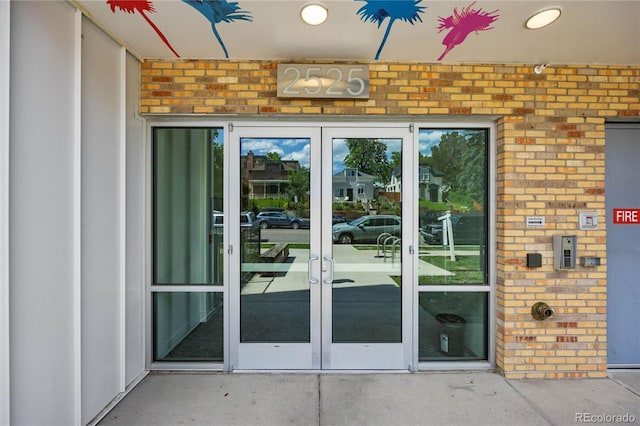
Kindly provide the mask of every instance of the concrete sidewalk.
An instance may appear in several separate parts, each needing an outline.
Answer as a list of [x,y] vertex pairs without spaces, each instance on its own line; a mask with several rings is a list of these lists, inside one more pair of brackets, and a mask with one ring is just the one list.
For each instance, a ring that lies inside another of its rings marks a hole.
[[508,380],[497,374],[486,372],[426,372],[413,374],[405,373],[325,373],[321,374],[303,373],[157,373],[148,375],[117,407],[105,416],[100,425],[411,425],[570,425],[584,423],[611,424],[623,423],[640,424],[640,371],[614,372],[606,379],[544,380]]

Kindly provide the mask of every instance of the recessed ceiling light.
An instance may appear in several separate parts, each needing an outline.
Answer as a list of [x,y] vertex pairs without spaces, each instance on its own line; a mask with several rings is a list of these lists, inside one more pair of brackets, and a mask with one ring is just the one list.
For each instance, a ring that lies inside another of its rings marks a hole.
[[319,25],[325,22],[328,16],[328,10],[323,4],[317,3],[310,3],[303,6],[300,13],[302,20],[306,23],[310,25]]
[[561,9],[557,7],[546,9],[537,12],[529,18],[527,20],[525,24],[528,29],[537,29],[542,28],[552,23],[560,17],[561,13]]

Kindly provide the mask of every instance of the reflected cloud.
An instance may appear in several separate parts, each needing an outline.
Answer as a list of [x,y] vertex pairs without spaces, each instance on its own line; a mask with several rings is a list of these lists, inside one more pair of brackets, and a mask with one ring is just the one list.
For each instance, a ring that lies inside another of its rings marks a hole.
[[282,156],[282,160],[291,160],[298,161],[301,167],[310,168],[310,145],[307,140],[305,140],[306,144],[301,150],[290,152]]
[[424,155],[431,156],[431,147],[439,145],[442,136],[447,130],[439,130],[421,129],[419,135],[419,152]]
[[252,151],[256,154],[261,155],[265,155],[270,152],[276,152],[282,156],[284,152],[280,145],[280,139],[265,139],[249,138],[247,139],[243,139],[241,146],[242,146],[242,155],[246,155],[248,151]]
[[349,151],[346,143],[346,139],[333,139],[333,174],[338,173],[344,169],[344,159],[349,153]]

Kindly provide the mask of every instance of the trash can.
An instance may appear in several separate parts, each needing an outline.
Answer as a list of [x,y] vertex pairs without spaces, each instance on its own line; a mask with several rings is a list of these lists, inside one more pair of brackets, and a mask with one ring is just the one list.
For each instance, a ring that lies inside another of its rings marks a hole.
[[449,313],[436,314],[436,318],[440,324],[440,350],[448,356],[456,357],[460,357],[464,355],[464,335],[466,326],[466,322],[463,317]]

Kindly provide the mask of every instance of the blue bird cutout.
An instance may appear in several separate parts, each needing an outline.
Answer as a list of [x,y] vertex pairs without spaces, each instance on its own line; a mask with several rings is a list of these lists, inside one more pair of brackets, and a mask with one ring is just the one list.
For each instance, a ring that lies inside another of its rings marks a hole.
[[225,55],[225,58],[229,58],[228,52],[222,39],[216,28],[216,24],[222,22],[228,23],[238,20],[251,22],[252,18],[249,12],[241,10],[237,2],[229,2],[226,0],[181,0],[197,10],[211,23],[213,33],[221,46]]
[[397,20],[401,20],[409,23],[413,25],[417,22],[423,22],[419,14],[424,12],[425,6],[418,6],[422,0],[354,0],[357,1],[363,1],[367,2],[357,12],[363,22],[372,22],[377,23],[379,29],[384,20],[389,18],[389,22],[382,40],[375,57],[376,61],[378,59],[386,42],[393,24]]

